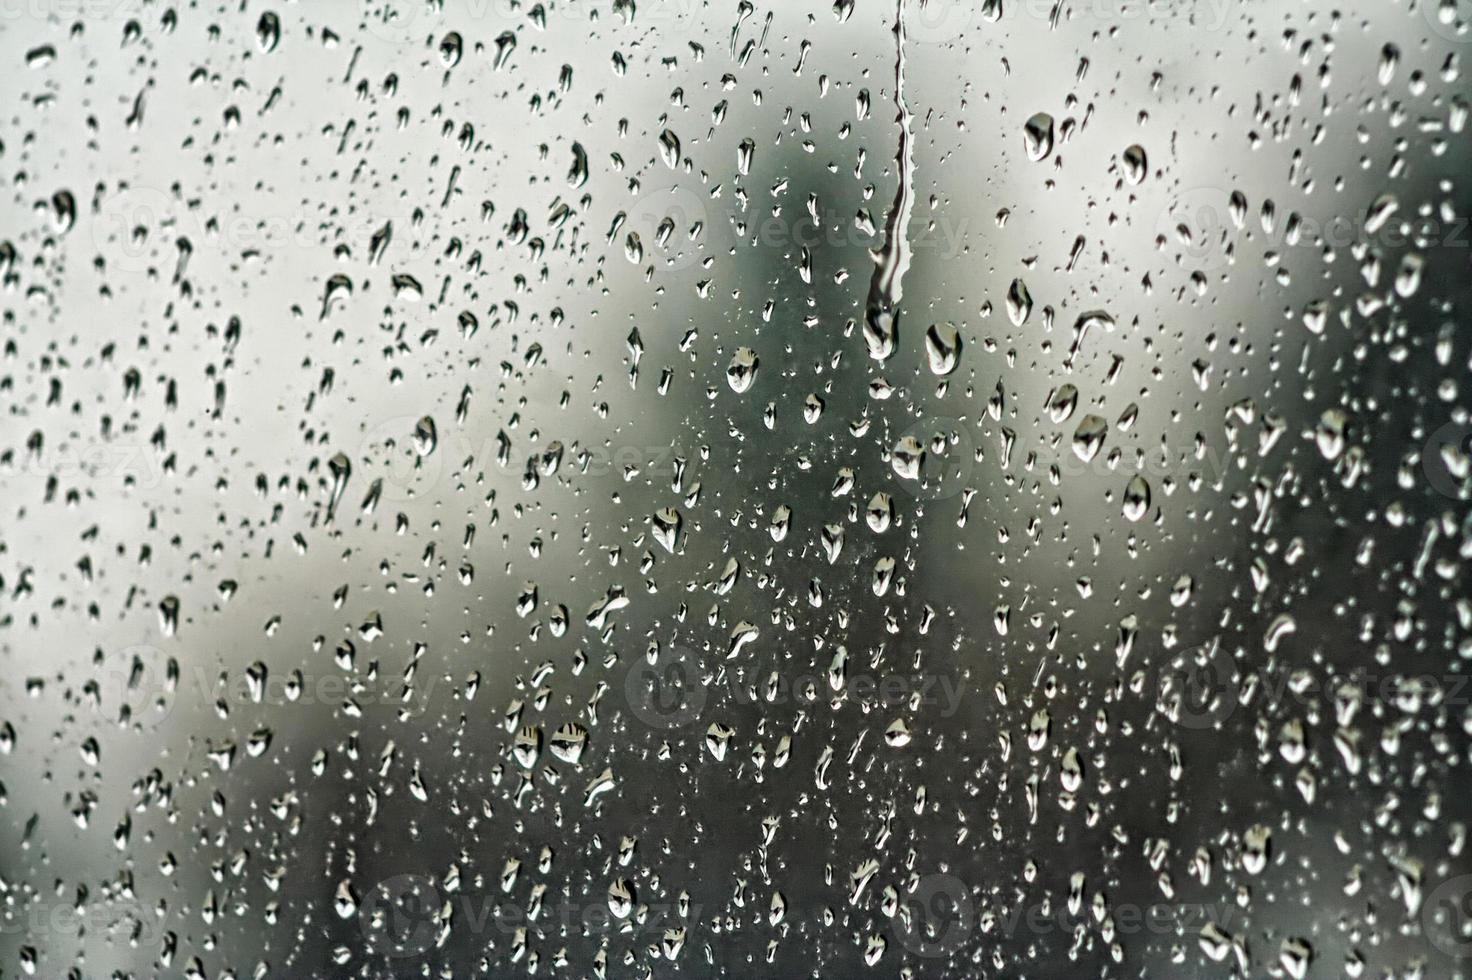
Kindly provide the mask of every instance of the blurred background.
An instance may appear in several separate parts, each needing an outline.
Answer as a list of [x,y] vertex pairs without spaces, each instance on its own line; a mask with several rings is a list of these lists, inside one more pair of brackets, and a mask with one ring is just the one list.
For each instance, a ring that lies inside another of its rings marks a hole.
[[[1472,878],[1461,764],[1472,761],[1468,370],[1468,6],[1459,0],[1187,0],[534,3],[505,0],[173,4],[126,0],[0,2],[3,329],[0,413],[0,975],[58,977],[858,976],[1462,976],[1472,952]],[[897,312],[892,349],[865,322]]]

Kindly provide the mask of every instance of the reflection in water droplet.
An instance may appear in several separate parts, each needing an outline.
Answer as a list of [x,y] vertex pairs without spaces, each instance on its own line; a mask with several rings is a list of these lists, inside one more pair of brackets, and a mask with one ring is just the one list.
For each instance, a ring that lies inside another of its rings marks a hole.
[[1054,141],[1054,121],[1052,116],[1045,112],[1037,112],[1024,123],[1024,145],[1029,160],[1036,162],[1043,160],[1052,152]]

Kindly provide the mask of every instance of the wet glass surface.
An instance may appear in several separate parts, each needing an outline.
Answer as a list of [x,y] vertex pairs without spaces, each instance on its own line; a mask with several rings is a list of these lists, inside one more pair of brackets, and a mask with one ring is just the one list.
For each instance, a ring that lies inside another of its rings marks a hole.
[[1472,760],[1472,460],[1468,123],[1472,9],[1464,0],[1005,0],[802,3],[469,0],[195,4],[113,0],[0,1],[0,316],[0,977],[1458,977],[1472,956],[1467,769]]

